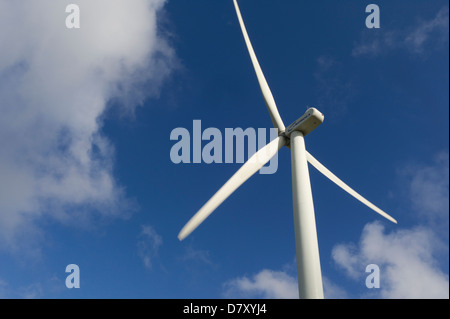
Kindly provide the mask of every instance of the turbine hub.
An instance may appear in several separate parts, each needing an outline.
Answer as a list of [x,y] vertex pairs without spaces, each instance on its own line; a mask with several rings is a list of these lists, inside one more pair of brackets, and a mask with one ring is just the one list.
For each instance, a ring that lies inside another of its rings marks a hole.
[[287,127],[284,133],[286,137],[290,138],[290,136],[294,131],[298,131],[302,132],[304,136],[310,133],[320,125],[324,122],[324,115],[319,111],[315,108],[309,108],[304,115]]

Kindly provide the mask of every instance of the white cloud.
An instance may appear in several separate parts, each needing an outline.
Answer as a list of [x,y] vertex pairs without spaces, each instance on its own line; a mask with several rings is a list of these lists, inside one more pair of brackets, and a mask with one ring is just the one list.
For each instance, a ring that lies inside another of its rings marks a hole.
[[[252,298],[275,299],[299,299],[297,277],[290,274],[297,271],[295,258],[294,261],[286,265],[279,271],[265,269],[250,277],[248,276],[239,277],[229,281],[224,284],[224,295],[228,298]],[[341,299],[349,297],[347,292],[341,287],[330,281],[327,277],[323,276],[323,283],[324,297],[328,299]]]
[[376,32],[370,29],[363,31],[361,40],[355,45],[352,51],[352,55],[356,57],[361,56],[377,56],[398,49],[405,49],[414,54],[422,54],[427,50],[434,49],[448,43],[449,31],[449,10],[448,6],[444,6],[432,19],[418,22],[412,27],[398,30],[386,29],[383,26]]
[[365,282],[365,267],[370,264],[376,264],[380,267],[381,275],[381,289],[368,290],[367,295],[383,298],[449,298],[449,292],[448,269],[444,271],[442,260],[448,260],[449,187],[449,158],[448,151],[438,153],[430,164],[407,164],[398,171],[401,180],[401,184],[406,190],[405,195],[410,206],[408,213],[420,222],[420,226],[407,229],[401,228],[386,234],[384,227],[379,223],[366,224],[359,242],[336,245],[332,251],[332,256],[335,263],[340,266],[349,278],[361,282]]
[[403,229],[386,234],[384,228],[380,223],[376,222],[366,225],[358,245],[350,244],[342,244],[335,246],[332,253],[334,261],[345,270],[348,275],[354,279],[364,283],[365,269],[368,264],[377,264],[380,269],[381,286],[377,292],[381,298],[392,298],[396,299],[411,298],[449,298],[449,284],[448,275],[440,270],[437,257],[442,251],[443,245],[428,228]]
[[161,237],[152,226],[146,225],[141,226],[141,231],[139,235],[139,239],[137,245],[138,250],[138,254],[143,261],[144,265],[148,270],[152,268],[154,258],[158,255],[158,251],[163,242]]
[[348,295],[346,291],[341,287],[334,283],[326,277],[324,275],[322,279],[323,280],[323,284],[324,296],[325,299],[347,299]]
[[171,72],[174,52],[158,33],[157,16],[166,0],[137,0],[133,1],[109,0],[77,0],[81,13],[81,29],[67,29],[65,23],[66,15],[65,8],[71,1],[36,0],[15,1],[0,0],[0,113],[0,177],[0,243],[9,248],[15,247],[19,238],[41,233],[36,222],[46,217],[64,222],[90,218],[94,210],[99,217],[122,217],[127,215],[130,207],[123,189],[115,180],[113,174],[114,147],[102,133],[102,116],[109,100],[119,97],[129,112],[150,95],[157,95],[163,82]]
[[[406,196],[411,205],[411,214],[416,214],[420,217],[428,216],[420,221],[422,226],[408,229],[400,228],[388,234],[380,222],[368,223],[364,228],[359,243],[347,243],[335,245],[332,251],[332,259],[351,280],[364,284],[367,276],[366,265],[375,264],[380,267],[381,283],[380,289],[369,289],[359,297],[366,298],[391,298],[395,299],[408,298],[449,298],[449,283],[448,272],[443,271],[442,259],[448,260],[448,244],[449,160],[448,151],[438,153],[430,164],[408,164],[398,172],[407,191]],[[291,267],[290,271],[263,270],[252,276],[245,276],[231,280],[225,284],[226,296],[233,298],[298,298],[297,279],[289,274],[296,267]],[[351,293],[325,276],[323,278],[324,296],[331,299],[348,298]],[[435,225],[445,225],[446,232],[440,232]]]
[[449,212],[449,155],[447,150],[436,155],[431,164],[425,165],[410,164],[401,170],[400,174],[407,179],[408,186],[408,192],[414,211],[416,211],[422,220],[425,219],[430,225],[435,226],[439,224],[446,226],[448,232]]
[[294,299],[298,298],[298,288],[297,279],[282,271],[274,271],[265,269],[250,278],[245,276],[240,278],[234,279],[228,282],[224,286],[226,291],[225,293],[228,297],[235,298],[253,298],[276,299]]

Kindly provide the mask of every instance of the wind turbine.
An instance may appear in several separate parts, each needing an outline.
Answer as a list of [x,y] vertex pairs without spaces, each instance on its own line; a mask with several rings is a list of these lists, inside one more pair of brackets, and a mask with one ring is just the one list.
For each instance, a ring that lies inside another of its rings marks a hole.
[[306,151],[304,137],[324,122],[324,115],[315,108],[308,109],[305,114],[286,128],[279,114],[276,104],[258,61],[249,38],[237,1],[233,0],[239,22],[261,90],[274,126],[279,132],[278,137],[254,154],[216,193],[188,222],[179,233],[178,238],[182,241],[203,222],[209,215],[246,181],[258,171],[284,146],[291,149],[292,184],[294,219],[299,294],[299,298],[312,299],[320,299],[324,298],[314,208],[308,166],[308,162],[325,176],[351,195],[376,212],[394,223],[398,223],[395,219],[360,195],[331,172]]

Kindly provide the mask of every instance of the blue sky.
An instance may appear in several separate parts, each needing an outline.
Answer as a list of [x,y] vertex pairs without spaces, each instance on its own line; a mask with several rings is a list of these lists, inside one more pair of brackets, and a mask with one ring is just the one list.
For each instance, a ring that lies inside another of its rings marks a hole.
[[[226,201],[185,241],[179,242],[176,235],[193,214],[236,172],[242,164],[173,164],[169,154],[176,141],[169,140],[171,132],[178,127],[193,131],[193,120],[201,120],[202,128],[271,128],[271,123],[250,61],[231,0],[210,1],[140,0],[125,4],[120,1],[14,1],[0,0],[0,127],[0,298],[295,298],[297,292],[291,182],[290,153],[286,147],[279,152],[277,173],[270,175],[256,174]],[[368,29],[365,24],[367,3],[352,1],[289,1],[241,0],[239,4],[252,42],[286,127],[302,115],[307,107],[317,107],[325,116],[325,123],[305,138],[307,150],[345,182],[399,221],[396,226],[371,211],[310,167],[325,294],[327,298],[448,298],[449,119],[448,1],[375,1],[380,8],[381,29]],[[65,7],[72,2],[80,6],[81,29],[67,29]],[[80,289],[66,289],[66,265],[77,264],[80,269]],[[368,264],[380,266],[380,289],[368,289],[365,285]]]

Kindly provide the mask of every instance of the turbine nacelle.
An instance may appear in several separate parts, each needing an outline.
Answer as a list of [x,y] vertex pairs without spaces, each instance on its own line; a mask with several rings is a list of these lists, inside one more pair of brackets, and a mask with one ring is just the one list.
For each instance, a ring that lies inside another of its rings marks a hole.
[[284,133],[286,137],[290,138],[290,136],[294,131],[298,131],[302,132],[303,136],[305,136],[310,133],[323,123],[324,119],[324,115],[319,111],[315,108],[309,108],[304,115],[287,127]]

